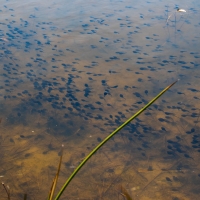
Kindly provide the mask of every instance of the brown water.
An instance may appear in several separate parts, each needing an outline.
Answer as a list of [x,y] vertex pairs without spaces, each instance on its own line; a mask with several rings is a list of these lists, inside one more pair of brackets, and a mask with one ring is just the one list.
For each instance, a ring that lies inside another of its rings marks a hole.
[[[79,200],[116,199],[123,199],[119,188],[122,184],[127,190],[133,199],[144,200],[156,199],[161,200],[194,200],[199,198],[200,176],[200,156],[199,111],[200,45],[200,5],[198,1],[163,1],[98,1],[90,0],[82,1],[78,0],[67,2],[62,0],[56,1],[38,1],[4,1],[1,7],[0,38],[0,55],[1,61],[0,76],[0,116],[1,120],[0,129],[0,158],[0,180],[10,187],[11,199],[23,199],[24,192],[28,194],[28,199],[46,199],[58,165],[61,147],[64,143],[64,150],[63,161],[57,191],[84,157],[104,138],[127,119],[141,108],[164,88],[176,80],[181,79],[147,110],[100,149],[81,170],[65,191],[61,199]],[[0,191],[0,199],[7,199],[5,191],[1,186]],[[185,9],[187,13],[181,13],[176,11],[178,7]]]

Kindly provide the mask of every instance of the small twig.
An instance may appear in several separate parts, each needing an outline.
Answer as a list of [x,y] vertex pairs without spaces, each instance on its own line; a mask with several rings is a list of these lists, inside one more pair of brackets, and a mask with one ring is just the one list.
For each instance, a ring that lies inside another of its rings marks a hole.
[[72,135],[76,135],[81,129],[80,128]]
[[8,200],[10,200],[10,193],[9,186],[7,189],[4,183],[3,181],[2,184],[7,194],[8,198]]

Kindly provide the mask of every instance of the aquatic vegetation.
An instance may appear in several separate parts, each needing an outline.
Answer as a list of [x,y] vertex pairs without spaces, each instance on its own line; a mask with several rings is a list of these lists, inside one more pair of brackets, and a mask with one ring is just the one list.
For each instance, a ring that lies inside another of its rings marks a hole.
[[54,194],[58,180],[59,175],[61,166],[63,153],[63,149],[64,145],[62,145],[61,153],[60,158],[60,159],[56,175],[52,183],[52,186],[49,194],[49,198],[47,199],[52,200],[54,195]]
[[[1,62],[0,75],[0,132],[1,158],[0,179],[11,187],[11,199],[46,199],[45,195],[49,188],[49,184],[53,179],[55,185],[57,167],[56,160],[60,145],[64,143],[63,167],[60,174],[55,194],[72,172],[95,146],[103,141],[106,136],[142,107],[168,84],[180,78],[181,82],[166,95],[151,106],[132,122],[127,125],[94,155],[81,170],[65,192],[61,198],[65,199],[65,195],[69,198],[98,199],[117,199],[116,185],[123,185],[129,194],[140,199],[147,197],[154,199],[156,194],[160,193],[164,197],[167,192],[172,199],[184,199],[183,194],[187,193],[191,199],[198,198],[197,192],[192,189],[199,184],[191,184],[186,188],[186,180],[194,180],[198,183],[199,172],[198,159],[200,150],[199,119],[199,60],[200,56],[199,49],[199,4],[198,0],[188,2],[184,0],[177,4],[173,0],[156,2],[156,0],[143,2],[138,1],[133,5],[131,1],[103,1],[93,2],[76,0],[72,3],[47,1],[42,3],[37,1],[16,4],[11,1],[4,1],[1,8],[0,53]],[[191,171],[196,168],[194,173],[184,175],[174,170],[181,169]],[[4,188],[0,186],[0,193],[4,193],[4,199],[8,196]],[[134,169],[124,174],[120,174],[126,167]],[[154,181],[157,172],[163,172]],[[170,174],[162,169],[172,170]],[[180,168],[178,161],[184,163]],[[159,184],[156,189],[153,184]],[[181,180],[183,186],[179,187]],[[176,193],[173,188],[178,188]]]
[[[74,171],[69,178],[65,183],[57,195],[55,199],[56,200],[58,200],[68,185],[74,177],[78,172],[84,165],[93,155],[98,149],[99,149],[109,140],[117,133],[129,123],[138,116],[146,109],[152,104],[159,98],[169,89],[178,81],[176,81],[164,89],[154,98],[145,106],[130,118],[120,126],[116,129],[108,136],[88,154]],[[59,174],[60,166],[61,161],[60,161],[58,170],[57,174]],[[58,178],[56,174],[56,179],[55,177],[54,182]],[[51,191],[55,192],[54,191],[53,188]],[[62,156],[61,154],[61,158],[62,160]],[[51,194],[53,195],[52,192]]]

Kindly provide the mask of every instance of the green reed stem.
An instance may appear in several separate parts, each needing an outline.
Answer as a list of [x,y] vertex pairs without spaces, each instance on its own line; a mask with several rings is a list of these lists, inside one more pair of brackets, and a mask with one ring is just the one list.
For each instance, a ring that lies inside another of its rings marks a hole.
[[58,193],[55,199],[56,200],[58,200],[68,185],[74,177],[78,172],[84,165],[92,156],[98,149],[102,146],[112,137],[118,132],[135,118],[138,116],[153,103],[160,97],[169,89],[175,84],[178,80],[168,86],[164,89],[154,98],[146,105],[140,110],[126,121],[115,130],[109,135],[99,144],[90,152],[78,166],[70,176],[65,183],[61,189]]

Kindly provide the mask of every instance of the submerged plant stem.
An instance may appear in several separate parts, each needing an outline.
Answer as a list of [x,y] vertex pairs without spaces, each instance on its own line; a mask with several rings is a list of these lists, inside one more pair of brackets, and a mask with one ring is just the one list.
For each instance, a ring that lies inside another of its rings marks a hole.
[[52,183],[52,184],[48,200],[52,200],[53,198],[57,183],[58,179],[61,166],[63,154],[63,149],[64,145],[62,145],[60,157],[60,159],[56,175]]
[[8,200],[10,200],[10,192],[9,187],[8,189],[2,181],[2,184],[7,194],[8,198]]
[[68,185],[74,177],[78,172],[84,165],[92,156],[98,149],[102,146],[112,137],[118,132],[135,118],[141,114],[146,109],[152,104],[159,98],[169,89],[175,84],[178,80],[168,86],[164,89],[155,97],[146,105],[140,110],[131,117],[116,129],[109,135],[99,144],[89,153],[79,165],[70,176],[65,183],[57,195],[55,199],[56,200],[58,200]]

